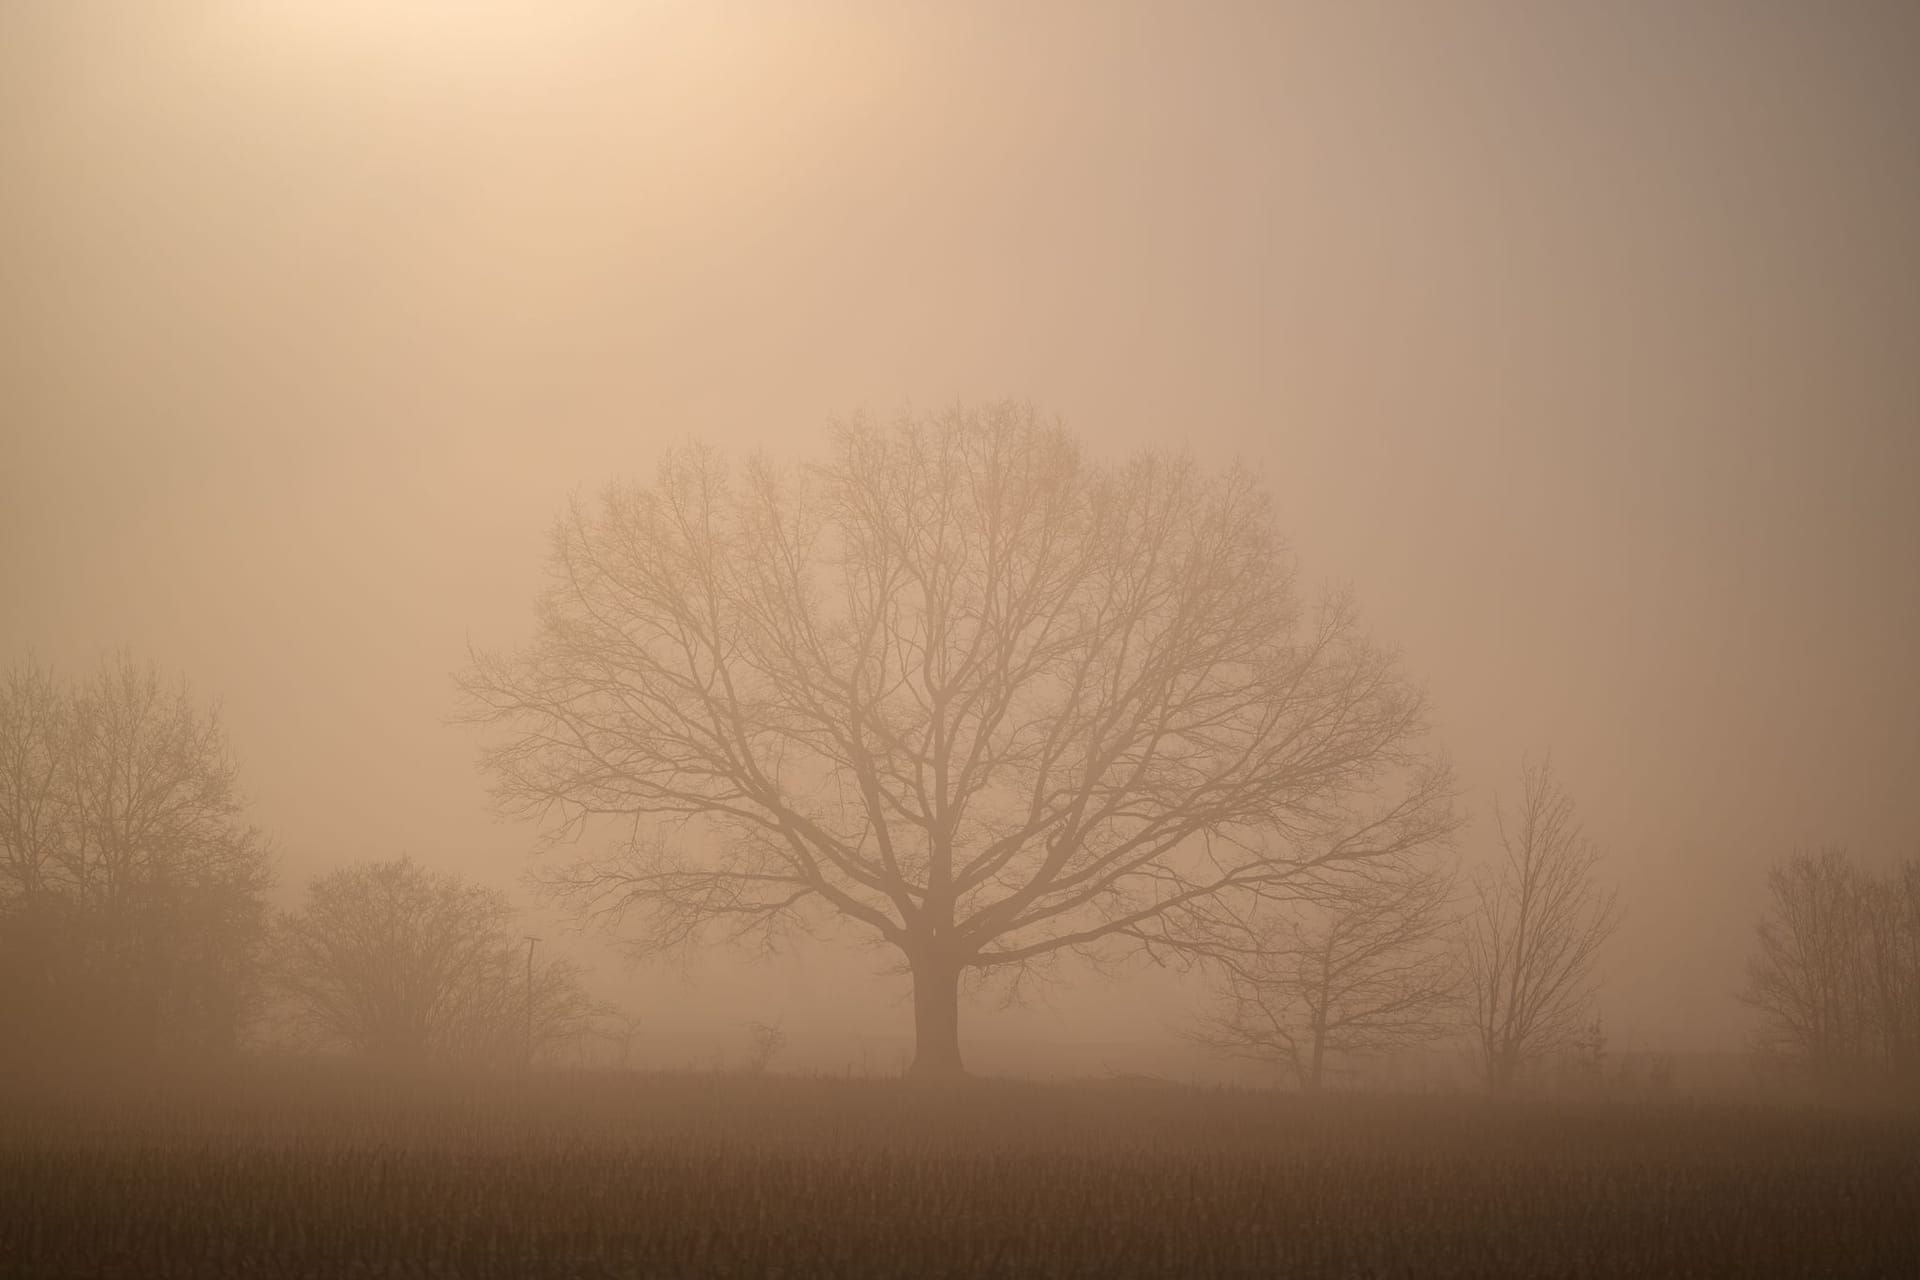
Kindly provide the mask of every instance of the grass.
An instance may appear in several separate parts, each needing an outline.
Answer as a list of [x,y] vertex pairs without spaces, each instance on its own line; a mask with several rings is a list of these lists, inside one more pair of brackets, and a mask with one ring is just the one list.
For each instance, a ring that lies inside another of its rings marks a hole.
[[399,1078],[309,1068],[156,1083],[136,1092],[80,1081],[10,1090],[0,1112],[0,1274],[132,1276],[1245,1275],[1904,1275],[1920,1256],[1920,1118],[1911,1113],[1660,1105],[1498,1104],[1459,1098],[1330,1098],[1133,1085],[984,1082],[935,1093],[894,1082],[675,1075]]

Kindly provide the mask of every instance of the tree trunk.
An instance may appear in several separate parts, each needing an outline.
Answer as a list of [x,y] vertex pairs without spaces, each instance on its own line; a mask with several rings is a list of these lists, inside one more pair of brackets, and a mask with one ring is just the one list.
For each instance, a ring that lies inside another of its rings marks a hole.
[[914,1059],[909,1074],[917,1080],[944,1080],[961,1078],[965,1073],[960,1053],[958,1030],[958,1004],[959,966],[943,957],[922,955],[911,958],[916,1039]]

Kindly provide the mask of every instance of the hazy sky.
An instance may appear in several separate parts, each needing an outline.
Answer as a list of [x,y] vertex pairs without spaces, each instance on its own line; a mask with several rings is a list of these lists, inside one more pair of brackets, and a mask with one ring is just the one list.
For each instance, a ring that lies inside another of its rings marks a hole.
[[[573,488],[649,473],[662,447],[692,437],[804,455],[835,414],[1013,395],[1060,414],[1099,452],[1166,445],[1263,469],[1311,578],[1351,581],[1378,637],[1402,648],[1478,811],[1529,750],[1550,749],[1618,878],[1629,917],[1609,956],[1604,1006],[1617,1046],[1733,1047],[1746,1023],[1735,1000],[1768,865],[1803,843],[1842,841],[1872,861],[1920,851],[1920,21],[1913,5],[1856,3],[767,5],[351,0],[120,4],[17,0],[0,9],[0,658],[34,651],[73,672],[123,644],[221,698],[256,820],[275,836],[289,888],[337,861],[403,853],[511,884],[531,835],[488,818],[471,738],[442,724],[466,643],[509,644],[529,634],[547,526]],[[733,982],[742,1007],[791,993],[819,1015],[906,1033],[907,1009],[828,955]],[[1058,1026],[1161,1036],[1159,1004],[1115,990],[1060,995]],[[691,982],[648,999],[698,999]]]

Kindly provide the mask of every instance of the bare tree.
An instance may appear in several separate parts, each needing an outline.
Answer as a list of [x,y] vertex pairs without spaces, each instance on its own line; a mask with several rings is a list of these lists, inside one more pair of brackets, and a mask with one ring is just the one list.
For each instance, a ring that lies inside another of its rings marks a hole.
[[643,1015],[629,1010],[616,1009],[610,1011],[604,1024],[604,1035],[615,1046],[616,1064],[623,1071],[631,1066],[633,1045],[639,1035],[645,1020]]
[[776,944],[787,930],[841,925],[900,953],[913,979],[917,1074],[959,1073],[958,992],[964,974],[1022,981],[1067,952],[1186,960],[1239,942],[1249,899],[1289,894],[1326,870],[1398,853],[1448,822],[1448,779],[1416,753],[1422,700],[1362,636],[1344,596],[1304,610],[1262,494],[1242,471],[1208,478],[1188,460],[1143,454],[1120,466],[1090,463],[1065,431],[1005,404],[885,428],[861,419],[840,428],[826,463],[788,471],[757,460],[736,473],[697,447],[668,457],[653,487],[614,486],[597,506],[578,501],[557,527],[535,642],[512,655],[477,655],[462,680],[473,719],[503,728],[483,757],[506,812],[552,819],[555,841],[605,830],[611,843],[550,877],[555,890],[610,926],[638,911],[644,948],[679,946],[709,931]]
[[786,1048],[787,1038],[781,1026],[760,1021],[753,1021],[748,1028],[749,1045],[746,1060],[746,1071],[751,1074],[764,1074],[778,1055]]
[[65,857],[66,844],[77,837],[73,793],[71,700],[56,683],[51,670],[30,661],[9,669],[0,688],[0,854],[6,859],[0,869],[0,883],[10,901],[33,901],[49,887]]
[[268,851],[254,828],[243,825],[234,769],[217,713],[197,709],[188,690],[121,654],[86,680],[64,685],[31,660],[14,668],[0,684],[0,917],[7,925],[0,948],[6,1041],[21,1053],[197,1052],[232,1048],[254,1004],[268,875]]
[[402,859],[349,866],[313,881],[303,910],[281,917],[275,932],[275,985],[291,1000],[297,1021],[320,1041],[389,1061],[522,1062],[529,1044],[543,1047],[564,1039],[589,1024],[599,1011],[581,991],[578,968],[562,960],[534,966],[525,954],[512,910],[503,895]]
[[1920,862],[1911,861],[1881,879],[1858,867],[1841,848],[1799,853],[1768,873],[1773,908],[1759,926],[1743,999],[1764,1016],[1758,1042],[1762,1051],[1798,1064],[1816,1083],[1831,1084],[1874,1078],[1920,1079]]
[[1511,1089],[1525,1065],[1571,1043],[1580,1030],[1592,997],[1593,968],[1601,947],[1618,926],[1619,914],[1615,893],[1601,888],[1593,878],[1601,853],[1578,824],[1573,804],[1544,762],[1523,766],[1521,810],[1511,821],[1496,802],[1496,819],[1502,856],[1497,866],[1476,876],[1474,903],[1464,929],[1467,981],[1475,1041],[1485,1079],[1494,1090]]
[[1457,1028],[1458,964],[1445,944],[1452,923],[1452,878],[1439,866],[1416,864],[1334,885],[1323,900],[1295,905],[1265,931],[1262,946],[1246,957],[1223,957],[1217,965],[1226,980],[1223,1002],[1199,1025],[1194,1038],[1216,1052],[1284,1066],[1302,1090],[1319,1090],[1331,1066],[1438,1039]]
[[1870,878],[1867,930],[1863,939],[1876,1047],[1888,1077],[1912,1089],[1920,1089],[1920,859],[1910,859],[1880,878]]

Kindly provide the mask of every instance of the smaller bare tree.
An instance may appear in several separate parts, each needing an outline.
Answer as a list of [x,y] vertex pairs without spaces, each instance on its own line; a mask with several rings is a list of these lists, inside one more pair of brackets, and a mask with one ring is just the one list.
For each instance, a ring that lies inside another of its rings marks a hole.
[[[1608,1039],[1603,1020],[1596,1011],[1591,1018],[1571,1040],[1572,1057],[1566,1064],[1568,1082],[1582,1090],[1598,1090],[1607,1084]],[[1622,1054],[1615,1057],[1614,1068],[1616,1082],[1622,1085],[1630,1083],[1631,1069],[1628,1057]]]
[[773,1061],[787,1046],[787,1037],[779,1025],[756,1021],[749,1024],[749,1045],[746,1061],[746,1069],[749,1074],[764,1074],[770,1067]]
[[293,1005],[296,1019],[316,1040],[382,1059],[408,1061],[524,1062],[529,1049],[560,1042],[591,1023],[600,1010],[584,995],[578,968],[564,960],[530,964],[505,896],[402,859],[347,867],[313,881],[303,910],[281,917],[275,932],[275,984]]
[[1882,877],[1869,876],[1867,922],[1863,944],[1874,1045],[1888,1077],[1912,1089],[1920,1089],[1920,859],[1910,859]]
[[1525,1066],[1572,1043],[1590,1012],[1594,966],[1601,948],[1619,925],[1616,894],[1600,887],[1593,876],[1602,855],[1578,822],[1573,804],[1553,775],[1549,762],[1523,765],[1521,808],[1511,820],[1496,802],[1496,819],[1502,856],[1497,865],[1476,875],[1474,901],[1464,929],[1467,986],[1476,1048],[1485,1080],[1495,1092],[1511,1089]]
[[644,1023],[644,1016],[633,1011],[615,1008],[611,1011],[605,1024],[605,1034],[614,1048],[617,1067],[622,1070],[630,1070],[634,1045]]
[[1450,922],[1451,877],[1434,866],[1400,866],[1391,875],[1352,879],[1335,887],[1319,900],[1295,904],[1288,914],[1260,931],[1259,943],[1237,959],[1223,959],[1225,989],[1221,1003],[1195,1030],[1194,1039],[1217,1052],[1283,1066],[1303,1090],[1320,1090],[1333,1065],[1439,1039],[1458,1024],[1453,1008],[1459,985],[1457,965],[1443,944]]
[[1773,907],[1760,926],[1743,999],[1763,1016],[1758,1041],[1762,1052],[1798,1066],[1818,1085],[1864,1080],[1920,1082],[1920,862],[1911,861],[1880,878],[1853,862],[1843,849],[1799,853],[1768,873]]

